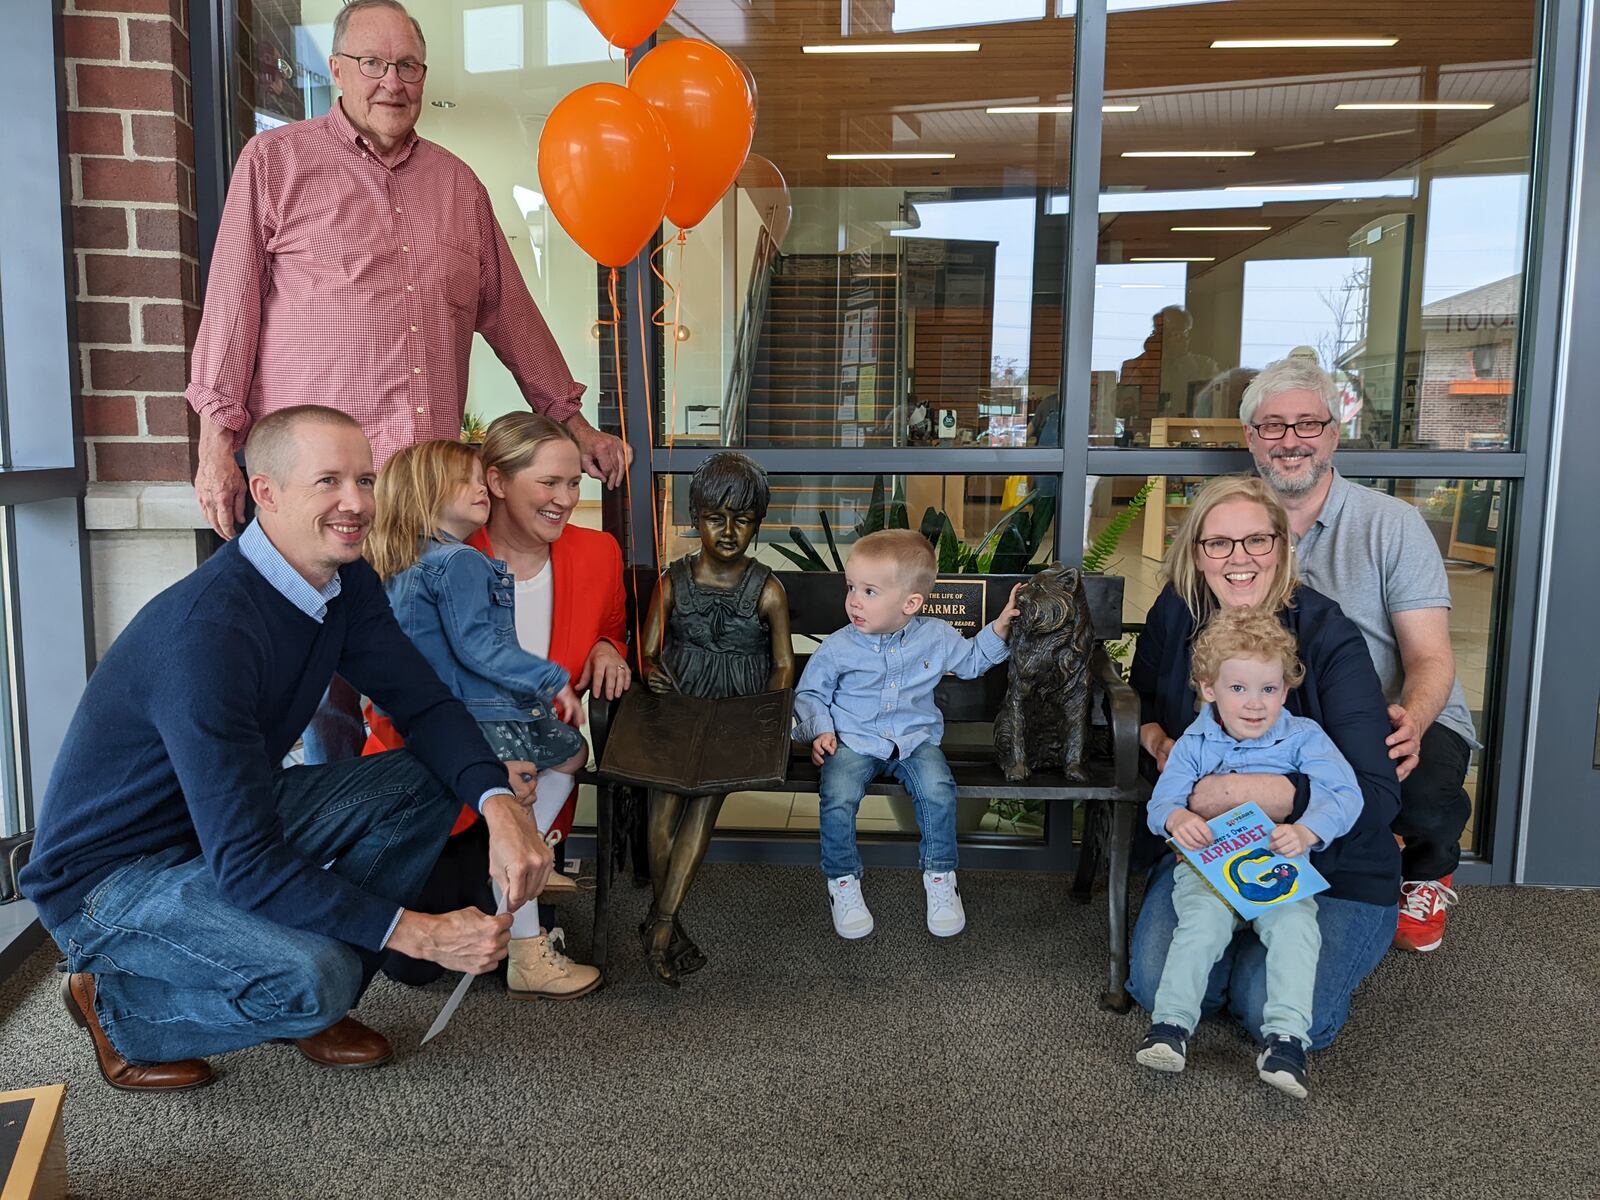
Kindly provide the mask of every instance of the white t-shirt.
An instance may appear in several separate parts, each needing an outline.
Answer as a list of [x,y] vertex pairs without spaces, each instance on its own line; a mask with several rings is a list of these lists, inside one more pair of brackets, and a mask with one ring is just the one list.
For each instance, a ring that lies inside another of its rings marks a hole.
[[553,571],[548,560],[535,576],[526,580],[518,579],[515,583],[515,597],[514,618],[518,641],[524,650],[543,659],[549,657],[553,612]]

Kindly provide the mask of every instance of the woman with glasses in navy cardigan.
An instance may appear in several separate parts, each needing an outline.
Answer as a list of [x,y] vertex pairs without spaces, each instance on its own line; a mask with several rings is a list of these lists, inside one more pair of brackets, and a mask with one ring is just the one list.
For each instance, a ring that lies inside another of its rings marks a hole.
[[[1363,797],[1363,811],[1353,830],[1310,859],[1331,885],[1317,900],[1322,945],[1313,1000],[1312,1050],[1331,1044],[1348,1015],[1352,992],[1382,958],[1396,931],[1401,858],[1389,828],[1398,811],[1399,785],[1385,740],[1390,731],[1385,698],[1361,633],[1330,598],[1297,583],[1286,513],[1272,491],[1254,475],[1214,478],[1200,491],[1178,530],[1163,565],[1164,585],[1139,636],[1129,682],[1141,699],[1141,766],[1148,779],[1160,772],[1176,737],[1196,718],[1196,694],[1189,674],[1192,637],[1219,608],[1264,605],[1295,635],[1307,676],[1290,694],[1287,709],[1319,723],[1355,771]],[[1154,864],[1131,944],[1129,992],[1149,1011],[1177,921],[1172,902],[1174,858],[1159,840],[1145,832],[1134,859]],[[1300,819],[1310,795],[1303,775],[1232,775],[1209,776],[1195,785],[1189,807],[1207,820],[1249,801],[1281,823]],[[1226,1008],[1260,1040],[1266,989],[1265,949],[1248,926],[1242,928],[1212,972],[1203,1009],[1208,1014]]]

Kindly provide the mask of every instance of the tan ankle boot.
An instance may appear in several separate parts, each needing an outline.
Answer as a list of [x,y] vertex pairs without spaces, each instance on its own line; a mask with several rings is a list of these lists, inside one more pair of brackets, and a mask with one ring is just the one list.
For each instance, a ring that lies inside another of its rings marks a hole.
[[552,870],[548,876],[543,889],[539,894],[540,899],[548,900],[559,898],[568,897],[577,893],[579,889],[577,881],[572,877],[560,871]]
[[562,929],[556,928],[536,937],[511,940],[508,959],[507,982],[509,995],[514,999],[573,999],[590,993],[601,984],[601,973],[595,966],[574,963],[563,953],[564,935]]

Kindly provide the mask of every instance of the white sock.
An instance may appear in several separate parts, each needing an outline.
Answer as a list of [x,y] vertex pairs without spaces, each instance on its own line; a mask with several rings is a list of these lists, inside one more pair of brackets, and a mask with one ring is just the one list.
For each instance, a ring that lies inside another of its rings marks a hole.
[[[522,939],[536,937],[544,932],[539,920],[538,903],[536,899],[530,899],[514,914],[510,933],[513,939]],[[498,881],[491,879],[491,885],[498,907],[503,907],[505,902],[504,893]]]
[[535,788],[534,818],[541,833],[547,833],[556,819],[575,786],[574,775],[552,770],[541,770],[536,777]]

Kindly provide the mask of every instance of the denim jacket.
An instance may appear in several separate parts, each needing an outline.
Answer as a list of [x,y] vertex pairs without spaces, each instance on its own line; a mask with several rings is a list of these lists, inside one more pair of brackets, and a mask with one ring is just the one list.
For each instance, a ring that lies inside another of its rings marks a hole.
[[442,531],[427,541],[417,563],[391,578],[385,585],[396,620],[448,688],[461,699],[477,721],[524,721],[545,716],[551,699],[570,681],[564,668],[521,649],[514,623],[515,582],[503,561],[492,559]]

